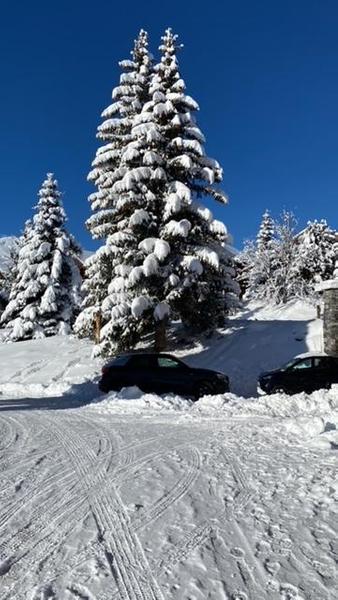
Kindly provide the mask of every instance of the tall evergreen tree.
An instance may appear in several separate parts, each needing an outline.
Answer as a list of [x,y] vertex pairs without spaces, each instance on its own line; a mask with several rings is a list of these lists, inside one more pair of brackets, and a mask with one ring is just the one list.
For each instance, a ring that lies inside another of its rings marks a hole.
[[[124,215],[127,210],[121,197],[113,188],[115,182],[128,174],[129,170],[138,158],[138,148],[131,135],[134,116],[139,113],[149,98],[150,77],[152,73],[152,58],[148,48],[148,37],[146,32],[141,30],[135,42],[131,60],[124,60],[119,63],[122,70],[119,84],[112,92],[113,102],[102,113],[103,122],[98,128],[97,137],[105,143],[97,151],[88,179],[94,183],[97,190],[89,196],[93,214],[88,220],[86,224],[93,238],[103,240],[103,245],[86,261],[86,273],[83,289],[84,298],[81,312],[75,324],[75,331],[82,336],[93,335],[96,318],[100,316],[103,326],[109,322],[111,317],[110,303],[106,301],[109,286],[113,276],[113,268],[118,265],[118,252],[115,257],[114,251],[116,246],[114,240],[126,223]],[[139,211],[138,216],[140,221],[143,215]]]
[[79,291],[80,281],[77,257],[80,251],[73,239],[65,229],[65,216],[56,182],[50,172],[40,188],[36,214],[31,221],[27,222],[20,246],[16,277],[11,289],[9,301],[0,321],[9,329],[9,338],[14,341],[67,333],[74,319],[79,301]]
[[107,353],[115,349],[133,346],[142,334],[149,332],[163,333],[169,316],[179,318],[186,324],[201,329],[213,327],[223,319],[238,291],[233,276],[232,260],[226,246],[228,239],[226,228],[222,223],[213,219],[211,212],[198,202],[201,197],[209,196],[221,202],[227,201],[224,195],[214,184],[222,180],[222,170],[217,162],[207,157],[203,147],[204,138],[197,126],[193,115],[198,109],[197,103],[185,93],[185,85],[179,73],[176,54],[178,48],[177,37],[167,30],[160,48],[162,56],[151,82],[149,91],[150,99],[144,104],[141,112],[134,116],[130,142],[123,152],[112,191],[118,198],[115,208],[113,226],[106,242],[112,256],[113,274],[107,297],[102,303],[103,312],[110,315],[101,332],[100,352]]

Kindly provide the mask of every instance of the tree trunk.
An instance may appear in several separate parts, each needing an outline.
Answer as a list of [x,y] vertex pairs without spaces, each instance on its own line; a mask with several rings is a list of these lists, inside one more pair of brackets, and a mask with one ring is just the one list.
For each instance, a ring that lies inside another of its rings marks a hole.
[[102,317],[101,312],[100,312],[96,314],[95,318],[94,329],[95,343],[98,344],[99,344],[100,340],[100,333],[102,325]]
[[167,344],[166,337],[166,321],[167,320],[164,319],[157,321],[155,325],[155,342],[154,344],[155,352],[160,352],[166,349]]

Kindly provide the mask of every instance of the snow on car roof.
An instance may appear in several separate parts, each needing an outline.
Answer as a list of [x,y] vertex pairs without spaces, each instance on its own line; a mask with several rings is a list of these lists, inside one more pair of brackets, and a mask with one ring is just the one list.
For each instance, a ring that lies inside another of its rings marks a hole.
[[295,359],[305,358],[316,357],[323,357],[328,356],[327,353],[318,351],[319,352],[315,352],[311,351],[313,352],[308,352],[300,354],[296,356],[295,355]]

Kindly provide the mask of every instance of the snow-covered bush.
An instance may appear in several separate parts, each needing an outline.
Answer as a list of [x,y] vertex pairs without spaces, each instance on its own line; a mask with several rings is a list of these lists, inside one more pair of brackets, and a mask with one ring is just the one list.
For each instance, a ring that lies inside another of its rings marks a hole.
[[9,329],[9,338],[14,341],[60,334],[69,332],[80,302],[79,289],[81,282],[78,257],[80,250],[74,240],[65,229],[65,216],[56,182],[49,173],[40,190],[36,213],[31,221],[27,222],[20,243],[16,272],[9,296],[9,301],[1,319],[1,324]]

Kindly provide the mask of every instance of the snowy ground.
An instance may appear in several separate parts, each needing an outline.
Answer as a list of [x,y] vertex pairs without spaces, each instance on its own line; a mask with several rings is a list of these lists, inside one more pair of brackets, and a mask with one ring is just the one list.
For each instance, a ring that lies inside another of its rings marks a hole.
[[177,600],[336,600],[338,594],[337,561],[338,557],[337,464],[338,438],[338,390],[334,389],[310,395],[255,397],[255,378],[260,369],[277,366],[301,351],[320,348],[320,323],[296,303],[280,312],[252,309],[232,320],[230,330],[179,353],[191,363],[222,369],[231,376],[233,394],[203,398],[194,404],[173,395],[162,398],[133,389],[101,397],[93,380],[99,372],[100,362],[90,359],[91,346],[75,339],[61,338],[0,346],[0,599]]

